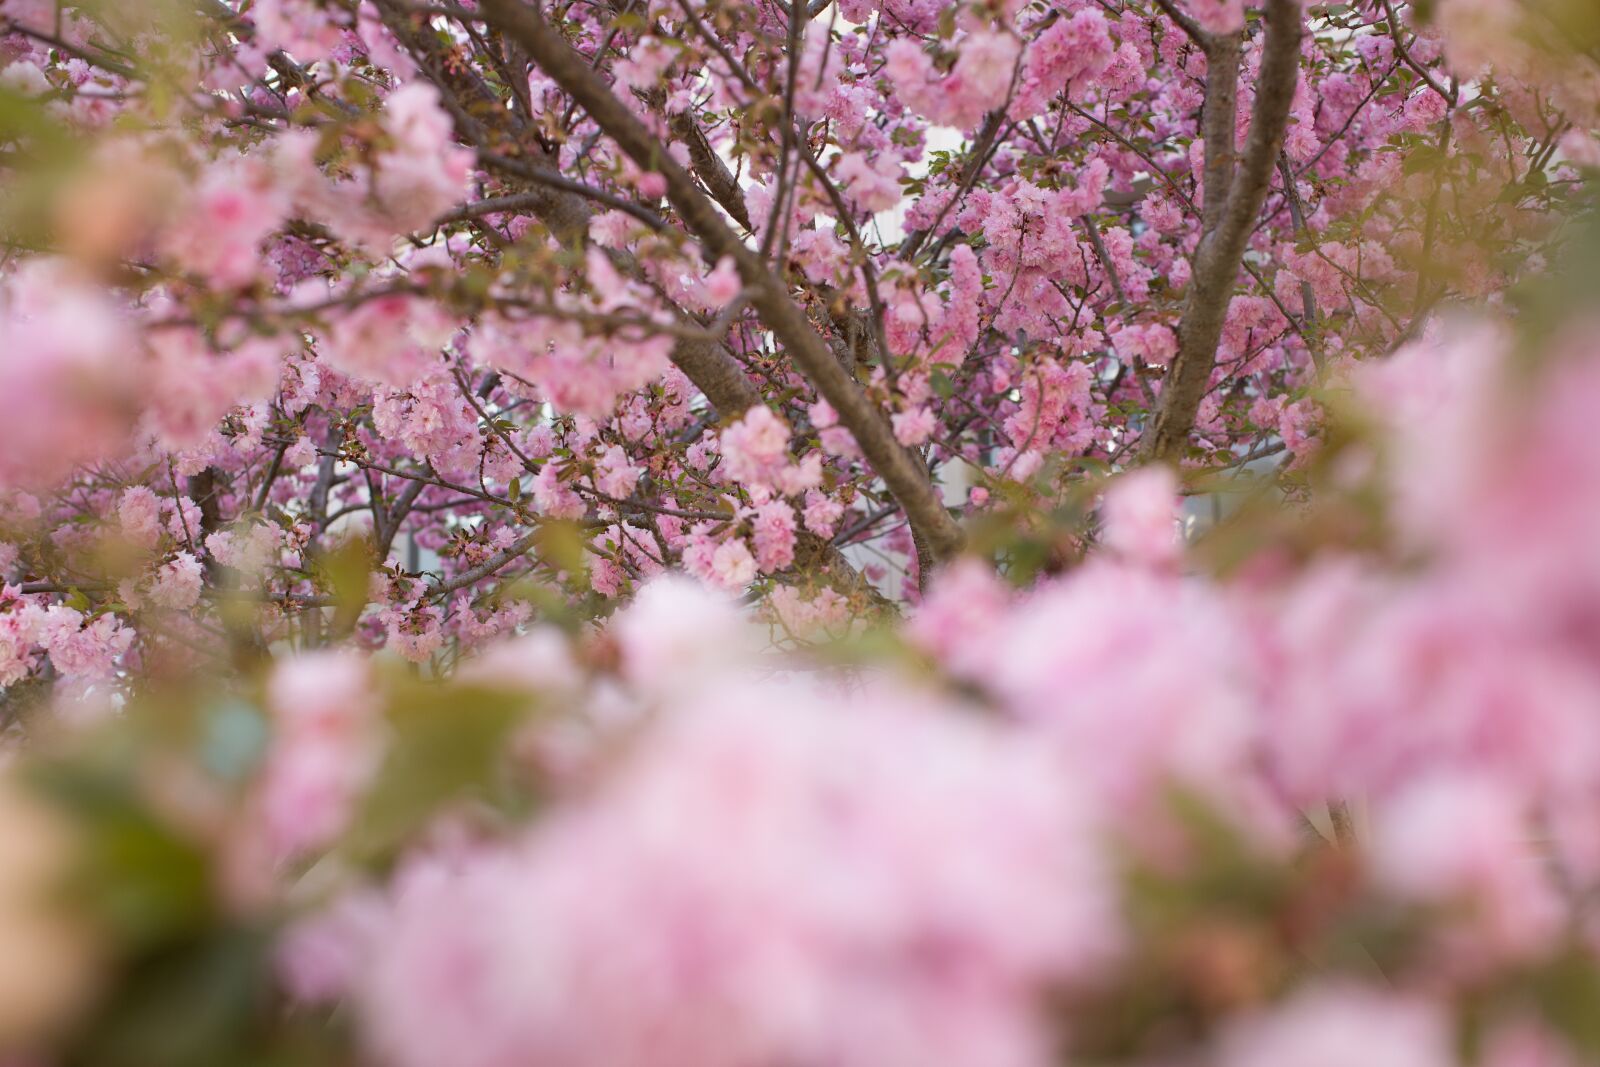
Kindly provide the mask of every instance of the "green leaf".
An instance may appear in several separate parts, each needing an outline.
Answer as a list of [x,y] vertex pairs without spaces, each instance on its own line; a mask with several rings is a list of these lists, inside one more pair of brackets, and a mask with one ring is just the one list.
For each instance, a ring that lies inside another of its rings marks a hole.
[[543,523],[538,529],[535,544],[540,557],[580,581],[587,572],[587,539],[584,528],[574,522],[555,520]]
[[352,629],[367,604],[370,586],[369,581],[373,562],[369,543],[363,539],[352,538],[321,557],[318,566],[335,601],[334,633],[342,633]]
[[531,709],[527,694],[473,686],[446,686],[417,682],[404,685],[392,700],[387,713],[393,733],[387,757],[350,833],[348,846],[357,859],[369,862],[385,860],[446,805],[467,798],[492,799],[505,793],[503,750],[511,733]]
[[211,914],[211,868],[198,846],[177,836],[147,809],[126,770],[86,764],[50,763],[32,768],[29,778],[41,792],[74,819],[82,839],[82,862],[71,888],[87,908],[122,944],[137,947],[160,943],[203,927]]
[[158,953],[137,964],[85,1036],[82,1049],[74,1060],[99,1067],[209,1067],[221,1063],[246,1064],[256,1058],[271,1020],[271,944],[262,931],[235,929]]
[[1585,1061],[1591,1061],[1600,1056],[1600,1012],[1595,1009],[1600,1003],[1600,973],[1591,957],[1574,949],[1552,960],[1543,971],[1535,976],[1531,984],[1544,1015],[1551,1025],[1564,1034]]

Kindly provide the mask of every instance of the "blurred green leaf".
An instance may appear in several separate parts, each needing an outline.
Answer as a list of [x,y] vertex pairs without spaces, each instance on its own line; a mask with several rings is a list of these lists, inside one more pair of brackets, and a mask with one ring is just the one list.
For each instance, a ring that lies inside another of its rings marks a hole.
[[198,845],[177,835],[152,814],[132,783],[129,769],[118,772],[80,763],[55,762],[30,768],[30,781],[75,820],[83,842],[83,861],[73,886],[91,912],[123,944],[138,949],[203,927],[212,913],[210,864]]
[[1571,1042],[1583,1062],[1593,1062],[1600,1058],[1600,967],[1591,955],[1576,947],[1554,959],[1534,976],[1530,985],[1546,1020]]
[[388,754],[349,837],[348,847],[358,860],[381,861],[447,804],[468,797],[489,799],[504,793],[504,750],[512,732],[530,710],[528,695],[483,687],[414,682],[402,686],[391,701],[388,714],[393,733]]
[[362,538],[351,538],[322,556],[316,565],[335,601],[333,627],[334,633],[344,633],[352,628],[367,604],[370,590],[370,577],[374,564],[370,543]]
[[539,528],[535,540],[535,545],[540,557],[579,581],[587,574],[587,548],[588,538],[583,527],[573,522],[556,520],[543,523]]
[[139,962],[91,1028],[86,1031],[76,1062],[95,1067],[213,1067],[220,1064],[243,1065],[256,1060],[271,1021],[271,942],[264,931],[225,928],[208,937],[174,946]]

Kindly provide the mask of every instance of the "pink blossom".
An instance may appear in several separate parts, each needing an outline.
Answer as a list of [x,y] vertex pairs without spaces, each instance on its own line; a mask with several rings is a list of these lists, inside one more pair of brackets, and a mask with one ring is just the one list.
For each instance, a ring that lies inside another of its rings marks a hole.
[[[410,383],[402,389],[380,388],[374,391],[373,424],[381,435],[402,443],[415,453],[430,457],[436,465],[448,469],[459,467],[475,469],[479,454],[477,417],[453,379],[441,369]],[[455,459],[463,451],[471,454]]]
[[272,180],[265,167],[251,160],[236,159],[209,165],[185,202],[185,209],[176,222],[163,233],[163,247],[184,269],[202,275],[221,288],[243,286],[257,277],[266,263],[259,250],[264,239],[282,223],[291,205],[285,191]]
[[158,606],[172,610],[185,610],[191,608],[200,600],[203,584],[203,569],[199,561],[189,552],[179,552],[173,559],[159,567],[148,593],[150,600]]
[[48,609],[37,622],[36,640],[47,651],[52,666],[63,675],[77,682],[84,683],[108,680],[116,673],[118,660],[131,648],[136,634],[113,615],[102,614],[88,620],[75,609],[57,605]]
[[159,541],[162,533],[160,500],[148,487],[134,486],[124,491],[118,502],[118,519],[122,534],[131,542],[145,548],[154,547]]
[[991,632],[1000,626],[1011,603],[1005,587],[993,571],[976,559],[966,558],[957,561],[934,578],[930,592],[908,623],[905,636],[960,677],[979,677],[987,667],[995,648],[986,640],[971,640],[971,635]]
[[842,154],[835,162],[834,169],[844,195],[864,211],[874,213],[887,210],[899,202],[901,195],[899,180],[902,169],[892,157],[880,156],[871,160],[864,153],[851,152]]
[[850,603],[837,589],[825,588],[809,599],[804,598],[799,590],[791,586],[780,586],[771,593],[769,602],[780,623],[790,634],[798,636],[813,636],[819,631],[833,636],[842,633],[850,621]]
[[387,628],[389,643],[403,658],[415,663],[425,662],[442,646],[444,637],[441,627],[444,612],[436,605],[417,604],[407,607],[386,609],[381,616]]
[[380,749],[376,731],[378,710],[366,661],[354,652],[325,652],[286,659],[276,669],[268,685],[268,706],[274,718],[274,738],[259,786],[260,817],[274,856],[286,858],[328,845],[343,831],[352,813],[354,803],[376,767]]
[[440,105],[438,91],[430,84],[419,81],[406,84],[390,94],[385,104],[384,126],[394,146],[379,155],[374,189],[395,229],[402,232],[425,228],[464,196],[472,162],[471,150],[454,144],[452,120]]
[[[1021,50],[1019,42],[1010,34],[1003,32],[979,31],[969,34],[960,44],[959,55],[951,81],[959,83],[960,88],[952,104],[959,116],[977,115],[996,108],[1003,102],[1014,75],[1017,58]],[[971,122],[957,122],[964,127]]]
[[742,282],[731,257],[724,256],[720,259],[705,280],[707,302],[714,307],[720,307],[731,303],[738,295],[742,288]]
[[786,465],[778,474],[772,487],[784,495],[794,495],[815,490],[823,482],[822,457],[818,451],[811,451],[797,462]]
[[817,490],[807,490],[803,516],[804,524],[807,530],[821,537],[832,537],[845,508],[835,499]]
[[1600,700],[1596,680],[1549,643],[1530,639],[1524,623],[1501,624],[1470,589],[1432,576],[1391,584],[1347,561],[1322,565],[1286,591],[1268,639],[1264,697],[1275,710],[1263,723],[1275,777],[1298,803],[1311,803],[1348,796],[1383,797],[1430,772],[1447,769],[1493,775],[1537,794],[1580,787],[1600,750],[1600,727],[1589,712]]
[[1170,566],[1178,560],[1183,546],[1176,515],[1180,501],[1176,479],[1167,467],[1147,467],[1118,478],[1107,492],[1101,509],[1105,525],[1102,541],[1106,547],[1128,560],[1160,566]]
[[319,350],[328,363],[343,373],[403,388],[435,371],[440,359],[439,350],[455,328],[436,306],[401,295],[392,295],[366,301],[336,316]]
[[216,562],[251,577],[258,577],[263,568],[275,557],[281,543],[281,535],[277,527],[258,522],[240,524],[230,529],[217,531],[208,535],[205,544],[206,550]]
[[1098,9],[1085,7],[1068,18],[1058,19],[1032,40],[1025,55],[1024,71],[1014,115],[1033,116],[1045,110],[1053,98],[1070,84],[1080,92],[1106,69],[1113,55],[1113,47],[1106,19]]
[[[1005,430],[1018,449],[1043,449],[1049,446],[1073,453],[1085,446],[1092,437],[1093,428],[1088,419],[1091,401],[1089,368],[1080,363],[1064,364],[1052,360],[1029,373],[1022,382],[1022,403],[1018,411],[1005,422]],[[1026,480],[1027,474],[1018,472],[1013,475],[1019,480]]]
[[41,96],[51,91],[53,87],[42,69],[35,63],[24,61],[10,63],[0,70],[0,86],[12,92],[26,96]]
[[621,647],[623,675],[636,687],[646,692],[690,691],[735,660],[749,644],[752,634],[734,604],[720,593],[681,577],[666,576],[644,584],[630,605],[616,616],[609,631]]
[[1119,358],[1131,363],[1140,358],[1147,364],[1164,366],[1170,362],[1177,352],[1177,337],[1170,328],[1160,325],[1133,325],[1122,328],[1111,335],[1111,340]]
[[595,468],[595,482],[601,492],[614,498],[625,499],[631,495],[635,485],[643,473],[643,469],[629,463],[626,455],[618,445],[610,445],[605,450]]
[[[619,396],[661,378],[670,366],[671,335],[664,334],[630,338],[621,345],[608,336],[586,334],[579,324],[567,320],[534,318],[513,323],[493,320],[477,329],[474,349],[480,361],[508,370],[533,383],[556,408],[597,418],[609,416]],[[623,309],[635,315],[639,306],[653,303],[647,292],[619,277],[598,250],[592,248],[587,271],[592,288],[604,297],[593,302],[573,296],[562,297],[561,303],[585,314]]]
[[1022,451],[1008,450],[1009,456],[1006,461],[1004,472],[1011,480],[1018,482],[1027,482],[1042,468],[1045,457],[1043,450],[1031,448]]
[[757,565],[764,574],[784,569],[793,563],[796,527],[794,510],[780,498],[755,507],[752,522],[752,537]]
[[35,619],[29,604],[22,600],[17,586],[0,586],[0,691],[25,678],[33,669],[35,657]]
[[328,907],[296,921],[285,931],[276,948],[276,970],[288,994],[301,1005],[337,1002],[351,992],[364,972],[368,958],[383,935],[388,912],[384,901],[373,892],[352,892],[340,896]]
[[133,423],[135,407],[130,400],[139,395],[131,353],[139,347],[128,322],[105,292],[95,289],[64,262],[35,259],[11,274],[0,288],[0,486],[23,487],[47,485],[67,473],[76,464],[101,460],[122,444]]
[[788,461],[789,429],[766,405],[757,405],[746,412],[743,417],[723,430],[720,439],[725,469],[729,477],[739,482],[755,486],[772,484]]
[[[575,693],[581,688],[582,674],[569,643],[555,628],[540,627],[514,638],[490,643],[464,664],[458,677],[467,682],[499,688],[520,689],[541,693]],[[629,610],[637,610],[638,596]]]
[[1101,560],[1082,566],[1062,582],[1042,590],[996,626],[986,628],[980,646],[988,650],[987,667],[974,679],[993,688],[1013,715],[1050,737],[1077,773],[1100,790],[1121,825],[1142,835],[1159,827],[1166,788],[1177,782],[1265,832],[1273,829],[1263,802],[1268,790],[1257,769],[1257,721],[1253,713],[1251,666],[1240,621],[1217,592],[1198,583]]
[[1222,1039],[1219,1061],[1231,1067],[1349,1067],[1355,1063],[1375,1067],[1456,1067],[1449,1023],[1440,1006],[1386,989],[1381,990],[1353,984],[1331,983],[1304,988],[1276,1009],[1233,1023]]
[[893,414],[891,420],[896,439],[903,445],[910,447],[920,445],[927,441],[935,431],[937,424],[936,416],[924,405]]
[[1278,417],[1277,429],[1284,442],[1285,447],[1299,459],[1304,459],[1313,453],[1320,438],[1322,412],[1314,402],[1301,400],[1285,406]]
[[341,44],[343,36],[340,25],[309,0],[258,0],[251,9],[251,15],[257,29],[262,34],[262,43],[268,47],[284,49],[303,62],[324,58]]
[[1563,157],[1578,165],[1589,168],[1600,168],[1600,140],[1593,135],[1579,130],[1572,130],[1562,136],[1559,141],[1560,149]]
[[587,509],[581,498],[569,485],[561,479],[559,470],[554,462],[546,462],[534,477],[531,487],[534,500],[541,513],[552,518],[563,519],[574,519],[582,517]]
[[1533,830],[1514,792],[1485,777],[1460,774],[1421,778],[1374,815],[1374,874],[1384,888],[1401,899],[1442,907],[1455,905],[1467,908],[1466,925],[1445,949],[1456,955],[1471,954],[1474,963],[1499,962],[1495,957],[1525,958],[1551,949],[1563,923],[1561,902],[1547,875],[1547,862],[1533,838]]
[[1084,837],[1082,801],[1031,749],[980,721],[926,706],[879,699],[841,706],[816,694],[735,684],[662,716],[648,744],[594,797],[555,814],[523,844],[443,864],[401,886],[392,924],[367,972],[361,1003],[371,1048],[400,1067],[448,1059],[465,1067],[555,1061],[574,1066],[646,1062],[672,1067],[823,1061],[842,1065],[929,1062],[1007,1067],[1044,1063],[1048,1038],[1034,998],[1046,980],[1090,975],[1116,944],[1116,926],[1104,869]]
[[1245,27],[1244,0],[1186,0],[1186,4],[1192,17],[1197,21],[1206,32],[1216,34],[1225,34],[1236,33]]
[[1521,1015],[1496,1025],[1484,1040],[1480,1061],[1490,1067],[1576,1067],[1581,1061],[1560,1033],[1536,1018]]
[[716,546],[710,557],[708,579],[717,587],[729,591],[740,591],[755,578],[757,573],[757,562],[743,539],[736,537],[731,537]]

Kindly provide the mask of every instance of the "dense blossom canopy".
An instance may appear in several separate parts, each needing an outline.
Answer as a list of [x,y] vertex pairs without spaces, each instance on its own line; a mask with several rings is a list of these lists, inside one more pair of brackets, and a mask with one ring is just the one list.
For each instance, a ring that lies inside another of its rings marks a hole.
[[45,1064],[363,1063],[471,1067],[1033,1067],[1069,1063],[1303,1067],[1581,1064],[1600,1058],[1600,437],[1600,353],[1584,291],[1600,261],[1588,183],[1600,165],[1600,17],[1585,0],[595,0],[0,0],[0,716],[0,1051]]

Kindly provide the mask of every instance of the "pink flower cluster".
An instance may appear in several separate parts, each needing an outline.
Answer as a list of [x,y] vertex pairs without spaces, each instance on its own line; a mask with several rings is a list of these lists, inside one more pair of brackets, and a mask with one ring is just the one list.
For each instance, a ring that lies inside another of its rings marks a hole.
[[[1043,1064],[1050,1056],[1042,993],[1088,987],[1123,964],[1130,923],[1112,871],[1131,854],[1170,869],[1192,860],[1170,802],[1174,787],[1209,804],[1266,856],[1288,852],[1301,811],[1357,802],[1363,883],[1386,900],[1434,914],[1417,964],[1384,993],[1335,975],[1231,1019],[1211,1038],[1220,1063],[1346,1063],[1358,1034],[1396,1065],[1453,1065],[1447,1030],[1452,992],[1556,952],[1573,920],[1571,888],[1600,888],[1600,685],[1593,624],[1600,588],[1591,548],[1600,532],[1600,448],[1586,429],[1600,386],[1592,342],[1574,333],[1510,410],[1496,402],[1511,364],[1501,330],[1476,327],[1427,339],[1355,378],[1391,428],[1364,470],[1392,493],[1399,541],[1393,560],[1331,558],[1297,573],[1249,575],[1227,583],[1184,573],[1175,478],[1153,468],[1118,478],[1105,493],[1099,548],[1073,573],[1018,595],[974,561],[944,573],[904,633],[958,688],[888,670],[851,677],[764,671],[735,610],[694,587],[658,579],[609,625],[615,678],[586,681],[552,633],[538,637],[528,669],[576,699],[588,740],[565,753],[574,790],[521,836],[417,856],[342,972],[370,1045],[386,1062],[747,1064],[769,1062]],[[774,594],[774,616],[789,632],[835,628],[834,595]],[[781,461],[783,439],[758,417],[733,436],[740,462]],[[707,565],[737,588],[757,571],[743,539],[721,541]],[[1496,1056],[1550,1046],[1546,1031],[1495,1030]]]
[[258,792],[259,821],[270,855],[279,859],[297,858],[333,842],[346,826],[383,750],[377,705],[368,662],[358,653],[350,651],[301,656],[283,662],[269,681],[268,705],[273,717],[273,739]]
[[[1091,995],[1193,948],[1185,935],[1144,944],[1148,887],[1118,876],[1203,874],[1186,803],[1237,833],[1262,865],[1320,859],[1301,823],[1334,821],[1347,889],[1413,933],[1383,992],[1335,962],[1309,982],[1270,970],[1194,1031],[1194,1048],[1162,1047],[1138,1063],[1450,1067],[1460,1006],[1554,961],[1594,955],[1600,893],[1600,403],[1592,317],[1516,352],[1510,328],[1453,322],[1440,308],[1495,307],[1552,256],[1600,156],[1600,69],[1543,16],[1584,22],[1582,0],[1246,5],[1242,0],[847,0],[566,6],[546,48],[506,22],[528,5],[258,0],[184,6],[177,37],[143,4],[0,0],[0,85],[15,210],[0,265],[0,687],[76,709],[134,710],[144,680],[303,649],[254,677],[228,679],[233,695],[263,694],[271,738],[234,811],[195,820],[186,776],[159,771],[155,819],[182,808],[185,841],[264,858],[271,917],[233,899],[228,932],[290,911],[324,892],[362,884],[284,940],[288,982],[306,1000],[345,1000],[336,1028],[365,1043],[328,1060],[600,1067],[1059,1063],[1074,1008]],[[387,739],[380,669],[473,700],[468,684],[526,690],[541,709],[503,747],[494,785],[399,844],[396,873],[344,863]],[[1207,162],[1244,158],[1280,17],[1305,18],[1280,153],[1252,207],[1243,261],[1198,280],[1221,191]],[[1224,525],[1192,554],[1181,494],[1269,463],[1286,492],[1260,544]],[[1215,361],[1179,455],[1206,476],[1140,464],[1156,422],[1196,353]],[[1517,1010],[1483,1022],[1476,1067],[1561,1064],[1560,1039]],[[1221,50],[1203,34],[1240,41],[1235,121],[1211,128]],[[927,538],[962,509],[972,557]],[[1197,923],[1237,971],[1235,924]],[[898,475],[865,456],[910,449],[916,461]]]
[[792,495],[816,488],[820,476],[819,457],[813,454],[797,465],[789,458],[790,430],[771,409],[763,405],[751,408],[742,418],[722,431],[719,439],[726,476],[747,489]]
[[22,595],[14,586],[0,591],[0,604],[5,610],[0,616],[0,685],[8,685],[26,675],[36,651],[47,655],[51,666],[78,690],[98,682],[111,682],[137,634],[110,613],[87,617],[79,610],[60,604],[44,607]]
[[[717,684],[702,674],[691,701],[669,701],[603,790],[549,819],[522,843],[434,863],[402,880],[391,917],[357,987],[373,1046],[395,1065],[451,1061],[484,1067],[546,1059],[572,1064],[945,1063],[998,1065],[1039,1063],[1047,1040],[1031,1005],[1043,986],[1087,977],[1115,951],[1114,905],[1106,870],[1085,837],[1085,800],[1023,741],[960,712],[885,692],[852,701],[796,683],[759,682],[736,669]],[[698,617],[707,609],[682,603],[678,617]]]
[[354,181],[335,181],[317,165],[318,138],[308,131],[279,138],[274,164],[280,185],[289,191],[293,206],[304,215],[324,222],[356,246],[381,254],[387,252],[397,235],[427,229],[465,194],[473,163],[472,151],[454,142],[452,121],[441,104],[438,90],[424,81],[414,81],[396,88],[385,101],[380,138],[369,162],[354,167]]

